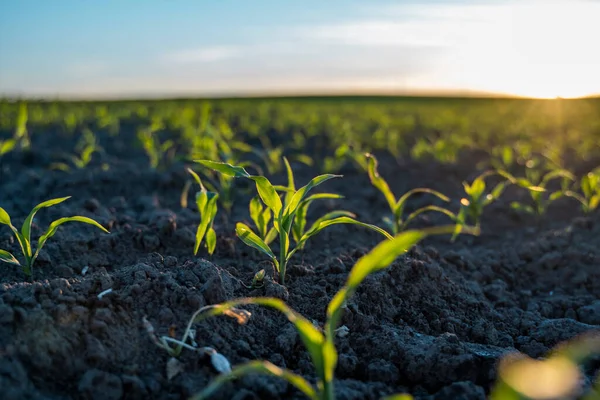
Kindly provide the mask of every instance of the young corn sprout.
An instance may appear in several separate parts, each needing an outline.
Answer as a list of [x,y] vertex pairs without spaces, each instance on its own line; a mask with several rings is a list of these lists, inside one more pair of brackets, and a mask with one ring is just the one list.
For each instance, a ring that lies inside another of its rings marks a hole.
[[600,167],[582,177],[580,182],[581,194],[570,190],[565,191],[563,195],[574,198],[581,203],[583,212],[586,213],[590,213],[597,209],[600,205]]
[[479,229],[481,217],[483,213],[483,209],[490,204],[498,199],[507,185],[507,181],[500,182],[488,193],[486,193],[486,187],[485,178],[491,175],[498,174],[500,172],[492,171],[486,171],[475,178],[471,184],[465,181],[463,185],[465,192],[465,197],[461,198],[461,206],[456,219],[456,230],[452,238],[453,241],[461,231],[461,227],[471,223]]
[[216,233],[213,227],[214,220],[218,210],[217,205],[217,201],[219,197],[218,193],[211,192],[207,191],[198,175],[192,170],[188,168],[187,170],[200,187],[200,191],[196,193],[196,203],[200,217],[200,222],[197,229],[196,234],[194,252],[194,256],[198,253],[201,243],[206,237],[206,242],[205,244],[209,254],[212,255],[216,246]]
[[[428,235],[452,233],[455,229],[453,225],[419,230],[409,230],[381,243],[366,255],[359,259],[350,272],[345,284],[334,296],[327,308],[327,317],[323,331],[313,325],[310,321],[278,299],[262,297],[254,298],[244,298],[205,307],[194,315],[193,322],[200,321],[212,316],[236,314],[242,311],[236,307],[253,304],[272,308],[284,314],[295,327],[310,356],[317,375],[317,383],[316,388],[304,378],[288,370],[277,366],[267,361],[252,361],[233,367],[230,372],[222,374],[216,378],[203,390],[191,399],[198,400],[205,399],[212,395],[225,383],[252,373],[275,376],[285,380],[313,400],[335,400],[334,381],[334,374],[338,358],[335,341],[345,306],[349,298],[353,296],[358,287],[368,275],[387,268],[399,256],[407,251]],[[478,228],[463,227],[463,233],[478,234]],[[245,324],[249,318],[244,318],[240,322]],[[390,397],[410,399],[410,395],[403,397]]]
[[[502,175],[506,177],[510,182],[526,189],[527,189],[532,201],[533,205],[516,202],[511,203],[511,207],[515,210],[539,216],[543,215],[550,204],[565,195],[568,190],[568,183],[575,181],[575,177],[569,171],[562,169],[557,169],[544,173],[540,169],[526,169],[527,177],[516,178],[505,171],[497,171]],[[549,193],[547,186],[549,182],[556,179],[561,179],[561,189],[551,193]]]
[[0,207],[0,224],[7,225],[13,232],[21,248],[24,259],[23,263],[19,262],[12,254],[4,250],[0,250],[0,261],[19,266],[28,277],[32,276],[34,263],[47,240],[55,234],[59,226],[68,222],[81,222],[95,226],[107,233],[109,233],[102,225],[90,218],[79,216],[65,217],[54,221],[50,224],[48,229],[38,240],[36,250],[32,249],[31,232],[32,221],[36,214],[40,209],[50,207],[60,203],[70,198],[70,196],[66,197],[52,199],[41,203],[34,207],[23,223],[20,233],[12,223],[9,215],[4,209]]
[[368,165],[367,171],[371,182],[384,196],[392,213],[392,219],[386,217],[384,221],[394,235],[406,229],[406,226],[415,218],[424,212],[433,211],[439,212],[449,216],[452,220],[456,220],[456,215],[450,211],[444,208],[432,205],[421,207],[404,218],[404,209],[407,201],[413,194],[424,193],[431,194],[446,202],[450,199],[438,191],[426,188],[418,188],[410,190],[398,199],[395,198],[387,183],[379,174],[377,169],[378,161],[372,154],[366,154]]
[[[276,236],[279,240],[279,253],[277,257],[267,243],[245,224],[240,222],[236,224],[236,234],[245,244],[258,250],[265,254],[272,260],[279,275],[281,284],[285,284],[285,277],[287,264],[296,251],[302,248],[306,241],[327,227],[336,224],[354,224],[374,230],[391,239],[388,233],[378,227],[358,221],[351,217],[334,215],[330,218],[322,219],[315,224],[299,238],[294,248],[290,250],[290,235],[293,231],[297,213],[303,201],[309,199],[308,194],[313,188],[328,180],[338,177],[337,175],[326,174],[315,177],[306,185],[297,190],[287,190],[283,203],[276,189],[266,177],[250,175],[243,167],[230,165],[230,164],[205,160],[199,160],[196,162],[221,173],[238,178],[242,177],[254,181],[260,198],[264,205],[269,208],[272,216],[271,222]],[[260,226],[258,231],[267,232],[271,230]],[[265,239],[269,238],[268,232]]]
[[163,129],[163,123],[158,119],[154,119],[150,126],[139,130],[137,136],[149,159],[151,169],[157,169],[166,154],[171,160],[174,156],[174,142],[171,140],[166,140],[161,143],[158,139],[158,132]]
[[[80,140],[75,149],[76,153],[75,155],[67,155],[66,157],[75,168],[82,169],[86,167],[91,161],[94,153],[102,151],[102,149],[98,144],[95,136],[93,132],[86,128],[81,139]],[[71,168],[69,163],[59,162],[50,165],[50,168],[65,171],[69,171]]]

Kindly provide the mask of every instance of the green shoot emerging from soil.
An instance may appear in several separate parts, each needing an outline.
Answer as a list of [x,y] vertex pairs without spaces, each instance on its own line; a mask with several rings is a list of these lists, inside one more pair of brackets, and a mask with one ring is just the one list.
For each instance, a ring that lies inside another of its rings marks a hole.
[[[207,167],[224,174],[238,178],[243,177],[254,181],[260,198],[266,207],[269,208],[272,216],[271,221],[275,236],[279,239],[279,253],[277,257],[268,244],[248,226],[241,222],[236,224],[236,234],[245,244],[262,252],[270,258],[279,274],[281,284],[285,284],[285,277],[287,264],[296,251],[302,248],[306,241],[330,225],[341,224],[356,224],[374,230],[391,239],[391,235],[378,227],[360,222],[348,216],[341,216],[333,215],[328,218],[323,217],[297,240],[295,248],[290,249],[290,235],[293,231],[297,213],[303,202],[310,199],[308,195],[310,190],[328,180],[338,177],[338,175],[325,174],[313,178],[308,184],[297,190],[290,189],[286,191],[285,202],[282,201],[276,189],[266,177],[251,175],[242,167],[219,162],[200,160],[198,162]],[[259,232],[263,233],[271,231],[264,226],[258,226]],[[269,232],[265,239],[269,239]]]
[[413,212],[403,219],[404,209],[407,201],[413,194],[424,193],[431,194],[446,202],[450,199],[441,193],[431,189],[425,188],[416,188],[408,191],[397,200],[385,180],[380,176],[377,170],[378,163],[376,157],[370,154],[366,154],[368,162],[368,172],[370,181],[385,197],[393,216],[392,219],[386,218],[385,221],[394,235],[402,232],[411,221],[419,215],[428,211],[434,211],[442,213],[448,216],[453,220],[456,220],[456,215],[450,211],[441,207],[431,205],[420,208]]
[[50,207],[60,203],[70,198],[70,196],[66,197],[53,199],[43,202],[34,207],[23,223],[20,233],[12,223],[9,215],[4,209],[0,207],[0,223],[8,226],[13,232],[21,248],[24,259],[24,263],[20,263],[12,254],[4,250],[0,250],[0,261],[16,265],[21,266],[24,273],[31,278],[33,271],[33,265],[40,252],[47,240],[55,234],[59,226],[68,222],[81,222],[95,226],[107,233],[109,232],[101,225],[92,219],[81,216],[64,217],[54,221],[50,224],[48,229],[38,240],[37,245],[37,249],[33,250],[31,239],[31,229],[34,216],[40,209]]
[[584,213],[590,213],[596,210],[600,205],[600,167],[595,170],[590,172],[581,178],[580,185],[582,194],[569,190],[564,192],[565,196],[574,198],[580,202]]
[[471,184],[467,182],[463,182],[463,186],[465,191],[465,196],[461,200],[461,206],[457,219],[458,225],[453,240],[459,232],[460,234],[460,226],[467,224],[473,224],[479,228],[480,222],[484,207],[497,200],[503,192],[507,184],[506,181],[498,183],[489,193],[486,193],[486,187],[485,178],[498,173],[495,171],[486,171],[475,178]]
[[200,222],[197,229],[195,241],[194,254],[195,256],[198,252],[202,242],[206,237],[206,246],[209,254],[212,255],[216,246],[216,233],[213,227],[214,220],[218,210],[217,203],[219,194],[217,193],[207,191],[198,175],[192,169],[187,169],[197,183],[200,187],[200,191],[196,193],[196,203],[200,217]]
[[[389,240],[382,242],[366,255],[359,259],[350,272],[345,284],[332,299],[327,308],[327,318],[323,331],[315,326],[307,319],[286,305],[283,301],[273,298],[244,298],[206,307],[194,315],[192,322],[201,321],[207,317],[240,312],[236,307],[252,304],[273,308],[284,314],[297,330],[304,345],[309,353],[317,374],[317,387],[313,387],[306,379],[288,370],[278,367],[267,361],[251,361],[233,368],[230,372],[219,376],[201,392],[192,398],[196,400],[204,399],[215,393],[218,388],[226,382],[251,373],[256,373],[275,376],[285,380],[312,400],[335,400],[334,383],[334,374],[338,358],[335,342],[336,332],[341,320],[346,303],[367,276],[388,267],[399,256],[407,251],[428,235],[451,233],[455,230],[454,225],[420,230],[406,231]],[[463,226],[464,233],[478,234],[478,230]]]
[[[532,201],[532,205],[515,202],[511,203],[511,207],[516,210],[530,214],[534,214],[540,216],[544,214],[550,204],[565,195],[568,190],[567,185],[575,180],[574,176],[569,171],[562,169],[555,169],[544,174],[539,170],[527,169],[527,177],[517,178],[504,171],[499,171],[499,173],[506,177],[510,182],[527,189]],[[561,179],[561,189],[548,194],[547,184],[556,179]]]

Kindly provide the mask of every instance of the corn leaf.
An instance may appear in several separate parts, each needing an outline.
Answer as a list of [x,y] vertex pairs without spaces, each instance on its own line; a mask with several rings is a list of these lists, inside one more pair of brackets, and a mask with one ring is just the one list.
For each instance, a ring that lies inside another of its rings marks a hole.
[[[194,255],[196,255],[205,236],[209,229],[212,230],[211,226],[217,211],[217,202],[219,195],[215,193],[205,191],[197,193],[197,202],[200,214],[200,222],[197,229],[195,241]],[[216,235],[210,239],[214,239],[214,243],[216,243]],[[209,246],[209,253],[212,254],[212,253]],[[207,239],[207,248],[208,246],[208,237]]]
[[264,253],[274,260],[277,260],[274,254],[267,244],[259,237],[246,225],[242,223],[236,223],[236,233],[239,238],[247,245],[256,249]]
[[336,217],[338,218],[327,219],[322,221],[317,225],[313,225],[300,239],[297,243],[296,248],[291,251],[287,257],[288,261],[296,251],[303,246],[306,241],[320,232],[325,228],[332,225],[341,224],[352,224],[361,226],[375,231],[383,235],[388,239],[392,239],[392,236],[384,230],[374,225],[369,224],[358,221],[350,217],[346,216]]
[[104,228],[104,227],[94,220],[90,218],[82,216],[74,216],[68,217],[61,218],[52,222],[49,227],[47,231],[39,238],[36,252],[33,258],[35,260],[39,254],[40,251],[48,239],[52,237],[56,232],[59,226],[65,223],[70,222],[79,222],[84,223],[95,226],[108,234],[110,232]]
[[282,203],[279,195],[271,183],[267,178],[260,176],[248,176],[248,178],[252,179],[255,183],[258,193],[264,204],[271,209],[275,218],[279,215],[282,209]]
[[450,211],[441,207],[436,206],[432,205],[429,205],[416,210],[407,216],[402,225],[402,228],[406,227],[411,221],[419,215],[425,212],[431,211],[435,211],[446,215],[451,218],[454,222],[457,220],[457,216]]
[[38,211],[43,208],[51,207],[52,206],[64,202],[72,196],[66,196],[68,197],[57,198],[46,201],[43,202],[34,207],[30,213],[25,220],[23,224],[21,232],[27,246],[28,256],[32,256],[30,242],[31,244],[31,227],[33,219]]
[[216,392],[221,386],[227,382],[244,376],[250,374],[255,373],[274,376],[283,379],[298,389],[311,400],[318,400],[317,394],[311,385],[302,377],[286,369],[282,369],[267,361],[251,361],[234,367],[229,373],[220,375],[216,378],[205,388],[200,392],[192,397],[191,400],[203,400],[208,398]]
[[367,154],[368,162],[368,168],[367,168],[370,181],[374,186],[382,192],[388,203],[391,211],[397,209],[395,196],[393,194],[387,183],[379,174],[377,170],[378,162],[374,156],[370,154]]
[[20,266],[19,262],[12,254],[7,251],[3,250],[0,249],[0,261]]
[[[312,361],[319,376],[325,376],[324,371],[325,365],[323,347],[325,342],[325,338],[321,332],[308,320],[285,304],[282,300],[274,298],[264,297],[258,297],[254,298],[243,298],[230,301],[212,306],[205,311],[198,313],[193,318],[193,322],[198,322],[212,316],[221,315],[232,309],[244,305],[254,304],[273,308],[284,314],[287,318],[296,328],[303,343],[311,356]],[[328,354],[328,363],[332,362],[333,354]],[[335,348],[328,350],[328,353],[335,352]]]
[[284,204],[288,204],[296,190],[295,185],[294,177],[292,169],[288,160],[286,157],[283,157],[284,163],[286,170],[288,182],[288,187],[287,185],[288,190],[286,192]]
[[323,183],[328,180],[339,177],[342,175],[324,174],[325,175],[320,175],[312,179],[309,183],[298,190],[291,198],[284,211],[283,229],[288,233],[294,216],[296,211],[300,204],[307,196],[309,191],[313,188]]
[[217,239],[215,230],[213,228],[209,228],[208,232],[206,234],[206,244],[208,252],[211,256],[213,254],[216,247],[216,243]]
[[420,193],[424,193],[431,194],[439,198],[444,201],[448,202],[450,200],[448,197],[441,193],[432,189],[426,188],[416,188],[411,190],[410,190],[403,195],[399,199],[392,209],[393,212],[396,217],[401,217],[404,209],[405,204],[409,197],[415,194]]
[[234,177],[244,177],[248,178],[251,176],[247,172],[243,167],[236,166],[226,163],[222,162],[218,162],[207,160],[195,160],[195,162],[199,163],[204,166],[226,175]]
[[12,225],[10,217],[8,213],[1,207],[0,208],[0,223],[6,225]]

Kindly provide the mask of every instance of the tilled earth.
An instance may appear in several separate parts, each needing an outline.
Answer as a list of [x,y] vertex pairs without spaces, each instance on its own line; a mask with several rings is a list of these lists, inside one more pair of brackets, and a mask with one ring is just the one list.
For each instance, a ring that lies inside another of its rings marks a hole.
[[[56,135],[35,135],[31,152],[4,157],[0,179],[0,203],[19,225],[34,205],[50,198],[71,195],[72,199],[38,213],[32,233],[37,238],[52,220],[63,216],[82,215],[94,218],[110,230],[110,235],[83,224],[64,225],[45,247],[36,265],[32,283],[15,267],[4,263],[0,280],[0,392],[4,399],[55,399],[186,398],[204,387],[216,374],[208,358],[187,350],[182,353],[183,371],[169,381],[166,376],[167,353],[153,344],[141,321],[145,316],[159,333],[181,335],[192,313],[202,306],[244,296],[278,296],[317,325],[323,325],[327,303],[341,286],[354,263],[382,239],[376,233],[349,226],[335,226],[321,233],[291,260],[286,288],[272,281],[273,269],[261,255],[242,244],[234,235],[235,221],[249,221],[247,206],[251,188],[242,182],[231,216],[220,210],[215,224],[218,236],[217,250],[211,258],[203,249],[193,257],[194,233],[199,220],[190,192],[190,207],[182,210],[179,197],[188,175],[181,163],[160,171],[149,170],[143,152],[130,146],[126,136],[101,140],[106,152],[85,169],[70,172],[52,171],[47,167],[73,143]],[[342,322],[350,333],[337,341],[339,361],[336,373],[336,392],[341,399],[373,399],[405,390],[420,399],[484,399],[494,383],[498,359],[516,350],[540,358],[558,343],[600,328],[600,214],[582,216],[576,203],[568,199],[557,201],[540,221],[511,212],[509,202],[516,199],[526,200],[527,194],[511,187],[499,202],[486,209],[481,237],[461,237],[453,244],[448,237],[429,238],[395,261],[390,268],[367,278],[349,304]],[[214,347],[234,364],[254,359],[265,359],[314,380],[313,366],[292,325],[277,312],[253,306],[250,322],[241,326],[222,316],[196,325],[198,345]],[[462,188],[461,181],[475,177],[474,162],[452,165],[401,162],[381,157],[380,170],[397,194],[420,185],[440,190],[453,198],[450,208],[456,211]],[[379,224],[388,209],[382,195],[370,185],[366,174],[348,168],[343,178],[327,182],[321,189],[345,195],[345,199],[315,203],[309,213],[314,217],[337,207],[355,212],[362,221]],[[260,376],[250,376],[225,386],[215,398],[232,399],[295,399],[303,396],[284,381]],[[6,226],[0,230],[0,248],[19,254],[18,245]],[[263,288],[250,290],[245,286],[262,267],[269,274]],[[294,164],[299,185],[321,171]],[[417,220],[415,227],[448,223],[444,216],[429,215]],[[587,386],[600,368],[600,359],[586,365]],[[412,209],[429,203],[429,197],[418,197],[409,204]],[[276,175],[271,181],[284,185],[284,175]],[[98,294],[109,289],[113,291],[99,298]]]

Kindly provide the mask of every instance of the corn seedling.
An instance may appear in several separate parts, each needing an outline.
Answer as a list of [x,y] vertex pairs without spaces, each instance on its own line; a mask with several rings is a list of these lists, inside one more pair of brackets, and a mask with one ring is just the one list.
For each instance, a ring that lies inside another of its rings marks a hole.
[[0,250],[0,261],[19,266],[28,277],[32,276],[34,263],[44,245],[56,232],[59,226],[68,222],[80,222],[92,225],[107,233],[108,232],[102,225],[90,218],[79,216],[66,217],[53,221],[45,233],[38,239],[36,251],[32,248],[31,233],[31,229],[34,217],[39,210],[56,205],[70,198],[70,196],[66,197],[53,199],[41,203],[34,207],[23,223],[20,233],[12,223],[9,215],[4,209],[0,207],[0,224],[7,225],[13,232],[21,248],[24,259],[23,263],[19,262],[12,254],[4,250]]
[[486,187],[485,178],[491,175],[497,174],[500,172],[492,171],[486,171],[475,178],[471,184],[467,182],[463,182],[463,186],[465,191],[465,197],[461,198],[461,205],[460,210],[457,216],[457,230],[453,238],[453,240],[460,231],[460,227],[468,224],[472,224],[479,227],[484,208],[499,198],[507,185],[507,181],[500,182],[487,194]]
[[200,187],[200,191],[196,193],[196,203],[200,217],[200,222],[197,229],[196,234],[194,252],[195,256],[198,252],[202,241],[206,238],[205,242],[209,254],[212,255],[216,246],[216,233],[213,227],[214,220],[218,210],[217,205],[217,201],[219,197],[218,193],[211,192],[207,191],[198,175],[193,170],[189,169],[187,170]]
[[171,140],[166,140],[162,143],[158,140],[157,133],[164,127],[160,120],[155,119],[150,126],[139,130],[137,136],[149,159],[150,167],[153,169],[157,169],[161,161],[165,156],[166,153],[169,158],[173,158],[174,154],[174,142]]
[[[283,203],[276,189],[266,177],[250,175],[243,167],[206,160],[198,160],[200,164],[226,175],[238,178],[245,178],[254,181],[260,198],[265,206],[269,208],[272,216],[271,223],[279,241],[279,256],[277,257],[267,243],[256,234],[245,223],[236,223],[236,234],[245,244],[256,249],[265,254],[272,260],[279,275],[281,284],[285,284],[286,267],[291,258],[304,244],[308,239],[316,235],[326,227],[337,224],[354,224],[374,230],[391,239],[388,233],[376,226],[364,223],[347,216],[334,216],[329,219],[322,220],[303,234],[296,243],[296,247],[290,250],[290,238],[298,209],[303,201],[309,199],[308,194],[312,189],[328,180],[338,177],[338,175],[326,174],[315,177],[308,184],[297,190],[287,190]],[[268,230],[264,227],[263,232]]]
[[[236,366],[228,373],[221,375],[193,398],[195,400],[205,399],[214,394],[224,383],[252,373],[275,376],[285,380],[312,400],[335,400],[334,375],[338,357],[335,341],[345,306],[359,286],[368,275],[387,268],[399,256],[407,251],[428,235],[450,233],[455,230],[453,226],[420,230],[406,231],[389,240],[382,242],[366,255],[359,259],[350,272],[345,284],[334,296],[327,308],[327,317],[323,331],[314,325],[310,321],[278,299],[272,298],[244,298],[205,307],[192,318],[192,322],[200,321],[209,317],[234,313],[234,317],[242,311],[238,307],[245,305],[259,305],[275,309],[285,315],[295,327],[310,356],[317,375],[316,389],[304,378],[288,370],[279,367],[267,361],[252,361]],[[463,232],[477,234],[478,230],[465,227]],[[242,323],[246,323],[250,317],[249,313],[242,319],[237,320]],[[391,397],[409,399],[409,397]]]
[[[504,171],[499,171],[499,173],[507,178],[510,182],[528,190],[533,205],[516,202],[511,203],[511,207],[518,211],[539,216],[543,215],[550,204],[565,195],[568,190],[568,183],[575,181],[574,177],[569,171],[562,169],[556,169],[543,174],[540,170],[534,169],[527,169],[527,177],[517,178]],[[556,179],[561,179],[561,189],[550,193],[547,188],[548,183]]]
[[600,205],[600,169],[590,172],[581,178],[580,184],[581,194],[570,190],[565,191],[563,195],[574,198],[581,203],[582,209],[584,213],[589,213],[595,211]]
[[[86,128],[84,131],[83,135],[79,142],[76,146],[75,150],[77,154],[75,155],[69,155],[66,157],[75,168],[82,169],[86,167],[91,161],[94,153],[102,151],[102,149],[98,144],[95,136],[92,131]],[[49,168],[65,171],[70,170],[70,164],[60,162],[51,164]]]
[[407,200],[414,194],[424,193],[433,195],[446,202],[450,199],[438,191],[426,188],[418,188],[410,190],[397,200],[385,180],[379,174],[377,168],[378,163],[376,157],[370,154],[366,154],[368,165],[367,171],[371,182],[384,196],[392,213],[392,218],[383,219],[390,230],[395,235],[404,230],[411,221],[419,215],[425,212],[432,211],[439,212],[449,216],[452,220],[456,220],[456,215],[447,209],[433,205],[425,206],[416,210],[404,218],[404,211]]
[[14,134],[14,138],[19,145],[21,149],[27,149],[30,147],[30,143],[29,134],[27,129],[28,117],[28,111],[27,104],[24,102],[20,103],[17,118],[17,125]]

